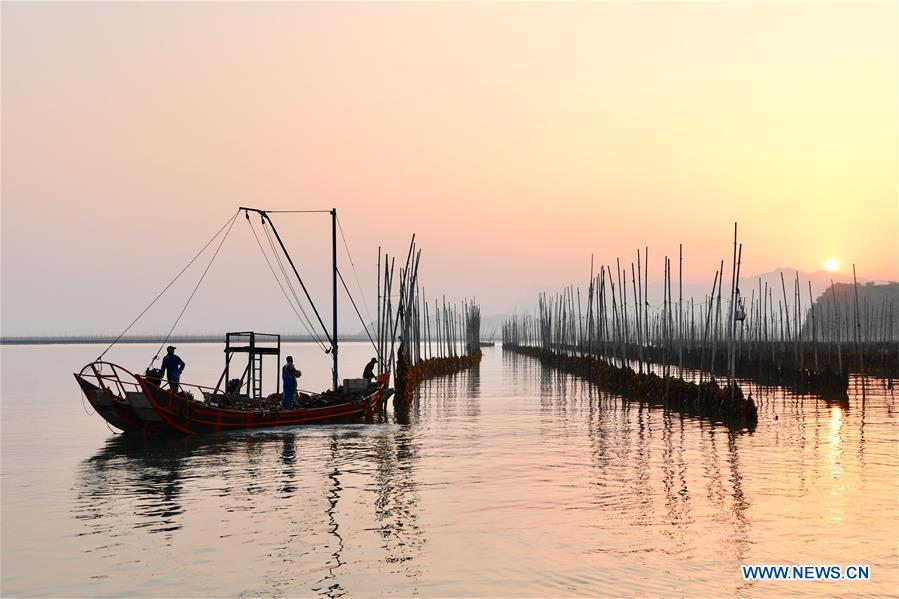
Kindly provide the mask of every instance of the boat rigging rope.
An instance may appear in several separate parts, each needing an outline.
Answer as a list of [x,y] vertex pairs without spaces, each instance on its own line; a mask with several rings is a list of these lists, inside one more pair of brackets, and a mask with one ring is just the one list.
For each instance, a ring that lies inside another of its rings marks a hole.
[[[256,210],[263,216],[263,225],[268,224],[297,279],[311,307],[326,338],[333,345],[326,353],[330,352],[336,344],[336,331],[333,332],[334,337],[329,333],[313,301],[311,296],[283,242],[267,212]],[[242,208],[245,210],[251,210],[247,208]],[[324,211],[315,211],[319,213]]]
[[180,321],[191,301],[205,278],[217,256],[224,242],[227,238],[239,214],[239,210],[230,220],[228,227],[221,239],[217,247],[199,280],[187,300],[184,306],[153,357],[148,366],[148,370],[158,358],[162,349],[168,341],[174,329]]
[[160,298],[184,273],[205,251],[230,223],[232,224],[239,212],[238,210],[229,220],[225,222],[222,226],[199,251],[163,289],[159,293],[133,321],[110,343],[97,359],[99,362],[104,356],[131,328]]
[[[299,307],[303,314],[302,318],[287,293],[280,279],[277,275],[252,223],[251,219],[247,218],[250,227],[259,248],[269,268],[285,299],[290,307],[297,317],[301,324],[321,348],[325,352],[327,348],[321,339],[315,332],[313,328],[310,328],[312,325],[301,305]],[[289,279],[285,281],[290,285]]]
[[85,396],[84,392],[80,392],[79,394],[81,397],[82,406],[85,413],[89,416],[91,416],[96,413],[96,410],[92,411],[94,412],[89,412],[87,408],[84,403]]
[[382,361],[382,357],[367,327],[351,294],[339,269],[336,270],[338,276],[357,314],[372,345],[377,355],[378,359]]
[[329,210],[266,210],[265,212],[269,214],[274,213],[326,213],[330,214],[332,212]]
[[[342,238],[347,255],[352,268],[357,285],[361,295],[364,308],[365,308],[369,323],[372,323],[374,319],[372,317],[366,301],[365,295],[360,282],[345,236],[339,218],[337,218],[338,229]],[[349,290],[346,291],[349,295]]]
[[[265,222],[263,219],[263,231],[266,236],[273,254],[277,261],[280,269],[296,302],[297,305],[314,330],[311,320],[306,312],[303,308],[300,300],[283,263],[280,253],[276,250],[275,245],[268,227],[265,226]],[[324,346],[323,342],[316,336],[326,353],[330,353],[330,348]],[[331,339],[322,323],[322,330],[330,343]],[[314,310],[311,298],[307,291],[306,295]]]

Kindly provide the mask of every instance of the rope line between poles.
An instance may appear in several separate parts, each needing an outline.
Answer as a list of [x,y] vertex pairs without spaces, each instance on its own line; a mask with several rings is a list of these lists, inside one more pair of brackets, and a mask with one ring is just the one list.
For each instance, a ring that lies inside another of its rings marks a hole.
[[173,331],[181,319],[186,310],[206,276],[215,260],[224,242],[227,238],[239,214],[239,210],[231,219],[228,228],[223,236],[199,280],[187,300],[185,304],[157,351],[155,355],[151,360],[148,368],[152,367],[153,363],[157,360],[162,349],[168,341]]
[[100,355],[97,359],[99,362],[103,357],[133,326],[163,295],[205,251],[230,223],[233,223],[234,218],[240,213],[237,211],[234,216],[224,223],[220,229],[215,233],[199,251],[163,289],[159,293],[150,303],[122,332]]
[[[353,271],[357,286],[359,290],[369,323],[373,321],[370,311],[368,307],[364,292],[361,285],[348,245],[339,217],[337,219],[338,229],[344,244],[345,250]],[[349,290],[347,290],[348,296],[349,294]]]

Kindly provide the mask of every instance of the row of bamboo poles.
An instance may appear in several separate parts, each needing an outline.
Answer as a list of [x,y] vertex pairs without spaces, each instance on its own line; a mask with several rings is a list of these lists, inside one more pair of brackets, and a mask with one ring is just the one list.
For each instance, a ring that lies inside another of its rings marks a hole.
[[384,253],[383,260],[379,247],[378,266],[378,303],[376,328],[377,334],[376,348],[382,371],[394,372],[397,401],[407,402],[416,386],[425,379],[457,372],[478,364],[481,358],[480,343],[481,314],[479,304],[473,300],[464,300],[461,305],[448,303],[445,296],[433,301],[433,309],[427,299],[424,287],[420,285],[419,274],[421,250],[417,248],[414,234],[404,264],[397,271],[395,258]]
[[669,410],[723,423],[731,427],[753,430],[757,424],[758,410],[751,394],[746,398],[739,387],[722,387],[714,380],[707,380],[701,384],[670,376],[660,376],[654,372],[638,373],[627,367],[621,367],[591,356],[579,355],[575,353],[544,349],[540,347],[504,343],[503,350],[510,351],[537,359],[546,366],[581,377],[625,398],[653,405],[659,405]]
[[739,285],[742,251],[735,224],[733,256],[729,280],[722,260],[708,295],[697,307],[693,298],[683,301],[683,246],[679,247],[675,299],[672,260],[664,256],[661,305],[653,309],[649,296],[649,256],[647,247],[628,270],[616,258],[616,269],[602,264],[596,274],[591,263],[591,277],[585,293],[572,286],[554,295],[540,294],[537,313],[513,316],[502,328],[504,345],[539,347],[547,351],[561,350],[601,359],[620,367],[648,371],[651,363],[661,365],[664,376],[669,376],[676,365],[678,379],[683,377],[684,368],[699,370],[700,385],[705,374],[726,376],[728,388],[734,389],[733,380],[737,377],[821,392],[846,392],[849,371],[864,372],[865,366],[897,369],[893,299],[883,301],[880,306],[866,306],[860,312],[856,282],[853,306],[848,305],[848,285],[832,286],[828,292],[836,301],[813,301],[809,282],[809,306],[803,311],[798,274],[793,282],[792,303],[788,298],[785,281],[781,272],[781,295],[774,310],[775,290],[759,282],[758,296],[752,289],[747,308]]

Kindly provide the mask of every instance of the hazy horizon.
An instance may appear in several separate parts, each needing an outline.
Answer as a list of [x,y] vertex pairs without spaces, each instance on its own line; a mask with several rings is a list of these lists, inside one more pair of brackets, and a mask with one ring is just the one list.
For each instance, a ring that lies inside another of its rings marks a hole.
[[[823,270],[807,273],[786,267],[780,267],[768,272],[741,276],[740,281],[747,295],[754,294],[760,277],[778,295],[780,288],[780,280],[777,275],[781,271],[787,271],[785,278],[792,298],[793,276],[799,274],[802,292],[802,305],[807,308],[806,285],[811,282],[814,300],[823,294],[832,282],[852,285],[852,276]],[[72,332],[57,333],[53,332],[35,334],[27,332],[10,335],[4,332],[0,336],[2,340],[41,339],[46,340],[76,338],[93,338],[110,340],[121,334],[121,329],[108,331]],[[482,313],[481,335],[489,337],[492,331],[497,336],[505,320],[516,314],[535,313],[537,297],[535,293],[532,304],[527,304],[507,312],[494,312]],[[340,337],[348,341],[368,341],[365,331],[354,313],[342,313],[339,329]],[[182,326],[171,338],[210,338],[216,340],[228,331],[237,330],[222,322],[218,328],[203,330],[192,330]],[[687,306],[692,298],[699,306],[710,291],[704,281],[700,283],[686,281],[683,286],[682,300]],[[299,338],[313,342],[313,338],[294,322],[281,329],[264,330],[257,328],[257,332],[274,332],[290,338]],[[143,330],[139,323],[122,338],[123,342],[132,342],[136,338],[163,338],[167,330]],[[661,310],[662,279],[651,279],[649,283],[650,307],[656,310]],[[859,285],[870,283],[877,284],[899,284],[895,281],[871,281],[859,278]],[[539,290],[550,295],[563,292],[564,288]],[[582,291],[586,291],[586,281],[571,282]],[[677,291],[673,291],[673,300],[678,301]],[[374,336],[375,326],[369,326],[370,333]]]
[[[649,245],[650,279],[660,280],[664,255],[675,258],[683,242],[685,282],[709,287],[720,259],[729,265],[734,221],[740,223],[744,273],[758,274],[786,266],[814,273],[833,257],[845,276],[855,262],[860,279],[897,279],[897,9],[894,3],[677,3],[451,4],[238,3],[92,4],[2,3],[2,335],[119,333],[240,205],[277,209],[337,209],[373,317],[378,246],[403,261],[413,232],[422,251],[422,279],[428,300],[477,298],[485,315],[534,308],[537,293],[586,282],[591,263],[626,266]],[[224,329],[297,330],[297,325],[241,216],[176,333]],[[329,306],[329,225],[326,215],[276,215],[275,219],[319,306]],[[133,332],[167,331],[206,264],[202,262]],[[344,274],[355,293],[355,278],[339,241]],[[342,323],[358,322],[349,303],[341,303]]]

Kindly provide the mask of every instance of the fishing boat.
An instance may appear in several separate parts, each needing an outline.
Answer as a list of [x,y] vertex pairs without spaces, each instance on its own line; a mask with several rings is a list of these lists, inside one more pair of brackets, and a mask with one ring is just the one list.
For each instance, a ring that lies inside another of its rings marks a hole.
[[[207,433],[241,429],[336,423],[371,422],[389,397],[389,373],[382,373],[372,382],[362,379],[345,379],[342,387],[316,394],[299,392],[293,409],[282,409],[282,394],[279,389],[266,395],[262,388],[263,356],[268,355],[280,358],[280,351],[259,345],[259,338],[273,339],[280,347],[280,335],[249,332],[238,332],[226,334],[226,366],[216,388],[180,382],[176,391],[171,388],[168,382],[161,379],[159,370],[151,369],[143,375],[137,375],[114,363],[98,361],[87,365],[75,377],[93,409],[112,426],[125,432],[183,434]],[[242,377],[231,379],[228,375],[236,353],[246,353],[248,366]],[[250,342],[242,346],[234,343],[244,338]],[[223,389],[221,381],[229,381]]]
[[[342,385],[338,385],[337,286],[336,238],[336,210],[331,210],[332,219],[333,299],[332,329],[328,332],[307,291],[306,296],[329,344],[326,349],[333,361],[331,389],[319,393],[299,392],[287,408],[283,408],[280,371],[281,335],[250,331],[230,332],[225,335],[225,366],[215,386],[206,386],[179,381],[175,386],[163,378],[162,371],[151,366],[141,375],[103,359],[103,354],[74,375],[89,404],[109,425],[127,433],[153,433],[186,435],[244,429],[336,423],[371,422],[393,392],[389,388],[390,372],[383,372],[373,379],[344,379]],[[264,227],[268,225],[305,293],[306,287],[266,211],[242,207],[238,211],[259,213]],[[266,394],[264,380],[265,364],[273,358],[275,362],[274,383]],[[245,367],[239,368],[241,357],[245,357]],[[232,378],[231,374],[242,371],[242,375]]]

